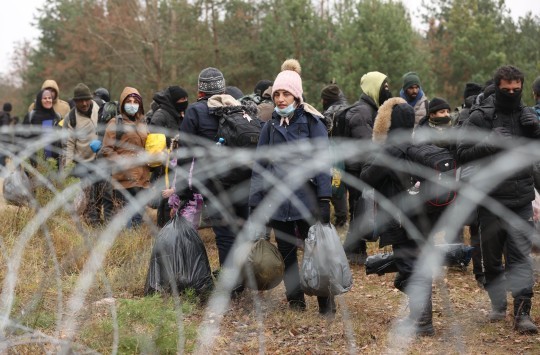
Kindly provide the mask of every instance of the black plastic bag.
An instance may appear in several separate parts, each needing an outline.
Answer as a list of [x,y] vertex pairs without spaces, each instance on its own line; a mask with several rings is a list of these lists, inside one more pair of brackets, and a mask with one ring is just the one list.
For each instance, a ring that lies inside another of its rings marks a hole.
[[472,258],[472,252],[474,249],[474,247],[465,245],[461,243],[457,243],[453,244],[446,244],[436,245],[436,248],[440,251],[438,252],[444,253],[445,260],[443,265],[448,266],[466,268],[470,262]]
[[252,247],[246,263],[244,266],[245,284],[249,288],[257,290],[269,290],[277,286],[283,278],[285,267],[283,259],[277,247],[269,241],[263,238],[256,241]]
[[385,253],[381,254],[378,254],[370,256],[366,259],[365,265],[366,275],[375,274],[380,276],[389,273],[397,272],[398,271],[395,264],[395,260],[392,253]]
[[145,288],[145,295],[161,292],[171,293],[172,288],[176,286],[178,293],[190,288],[202,295],[212,290],[213,282],[210,265],[205,247],[196,230],[184,217],[177,215],[163,227],[156,238],[152,252]]
[[28,206],[33,198],[32,185],[29,178],[24,171],[20,168],[16,168],[3,182],[3,196],[6,201],[10,204],[17,206]]
[[[457,243],[455,244],[445,244],[435,245],[435,249],[440,253],[443,253],[444,257],[443,266],[466,268],[471,260],[474,247],[465,245],[461,243]],[[387,273],[392,273],[398,271],[395,265],[395,261],[392,253],[385,253],[383,254],[378,254],[367,257],[365,265],[366,275],[375,274],[380,276]]]
[[305,293],[309,295],[327,297],[333,295],[338,295],[347,292],[351,289],[353,280],[349,264],[339,237],[333,225],[317,223],[309,229],[308,236],[305,240],[304,247],[304,252],[300,276],[301,286]]

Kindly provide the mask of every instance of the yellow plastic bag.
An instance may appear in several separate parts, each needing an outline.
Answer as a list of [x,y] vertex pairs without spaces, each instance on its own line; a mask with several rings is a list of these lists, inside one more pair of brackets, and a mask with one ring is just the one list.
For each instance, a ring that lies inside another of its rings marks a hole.
[[160,133],[150,133],[147,137],[145,145],[145,150],[149,156],[147,164],[150,167],[157,167],[162,165],[166,161],[167,157],[167,153],[166,138],[164,134]]

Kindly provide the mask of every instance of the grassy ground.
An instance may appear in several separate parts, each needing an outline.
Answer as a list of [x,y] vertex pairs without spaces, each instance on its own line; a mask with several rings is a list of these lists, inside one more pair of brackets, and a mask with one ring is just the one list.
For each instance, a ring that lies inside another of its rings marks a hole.
[[[499,323],[487,323],[489,301],[485,292],[477,287],[469,267],[466,271],[444,269],[434,283],[434,315],[435,337],[415,339],[408,345],[406,338],[393,333],[392,328],[395,320],[407,313],[404,296],[393,288],[393,274],[381,276],[366,276],[363,267],[353,265],[354,285],[350,292],[338,298],[338,313],[332,321],[318,315],[316,298],[308,297],[308,310],[301,313],[290,311],[285,302],[283,285],[266,292],[246,291],[231,303],[225,315],[207,314],[207,308],[192,294],[184,294],[180,300],[165,296],[142,297],[155,228],[144,227],[135,233],[122,232],[106,255],[103,269],[92,284],[80,313],[76,315],[75,351],[86,352],[90,349],[106,354],[117,348],[120,353],[235,353],[310,354],[353,353],[374,354],[403,352],[413,354],[465,353],[474,354],[540,353],[540,336],[517,335],[512,329],[512,316]],[[88,230],[84,236],[67,214],[60,213],[47,221],[48,231],[41,230],[30,239],[25,247],[16,285],[14,302],[10,314],[12,326],[8,327],[0,348],[11,353],[32,353],[55,352],[59,349],[58,341],[66,337],[59,328],[67,316],[68,303],[99,231]],[[4,284],[8,263],[21,232],[33,215],[29,209],[2,206],[0,270],[0,281]],[[211,229],[202,229],[200,234],[207,248],[212,267],[217,268],[217,254]],[[205,347],[198,347],[197,340],[204,328],[220,324],[218,332]],[[539,302],[534,298],[533,319],[540,324]],[[370,254],[376,253],[375,245],[370,245]],[[339,229],[343,236],[347,229]]]

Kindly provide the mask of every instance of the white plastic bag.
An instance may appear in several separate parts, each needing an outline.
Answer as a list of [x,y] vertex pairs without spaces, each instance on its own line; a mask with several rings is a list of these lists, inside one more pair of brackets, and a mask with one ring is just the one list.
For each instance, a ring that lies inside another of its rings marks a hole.
[[5,200],[10,204],[18,206],[25,206],[29,205],[33,197],[32,189],[30,180],[26,174],[21,168],[17,168],[4,180],[3,185],[3,195]]
[[352,286],[352,275],[346,255],[336,230],[334,226],[330,224],[324,225],[318,222],[310,228],[304,246],[304,253],[300,275],[301,286],[305,293],[309,295],[327,297],[331,295],[338,295],[349,291]]

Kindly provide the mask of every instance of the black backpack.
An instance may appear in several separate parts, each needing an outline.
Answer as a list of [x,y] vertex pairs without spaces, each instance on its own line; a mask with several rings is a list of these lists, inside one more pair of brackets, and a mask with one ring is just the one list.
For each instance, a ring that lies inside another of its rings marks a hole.
[[[210,114],[214,115],[219,121],[218,129],[215,139],[223,145],[233,148],[254,149],[257,147],[262,126],[259,118],[248,114],[245,106],[224,106],[210,109]],[[219,177],[219,180],[226,185],[234,185],[251,178],[251,167],[247,166],[243,166],[230,169],[228,173]]]
[[426,203],[434,208],[446,206],[450,204],[456,199],[457,193],[455,189],[457,170],[457,165],[455,159],[448,149],[440,147],[434,144],[425,144],[420,146],[413,146],[408,149],[408,154],[412,161],[420,164],[432,169],[434,175],[431,179],[427,179],[420,184],[420,194],[425,197]]
[[219,124],[216,138],[216,142],[221,138],[223,138],[223,145],[239,148],[256,148],[261,131],[261,122],[259,118],[250,116],[247,112],[244,106],[222,106],[224,107],[214,108],[209,112],[219,118]]
[[350,137],[350,128],[348,123],[347,114],[349,110],[357,105],[356,103],[350,106],[346,106],[339,110],[335,112],[332,120],[333,126],[331,132],[331,136],[336,137]]

